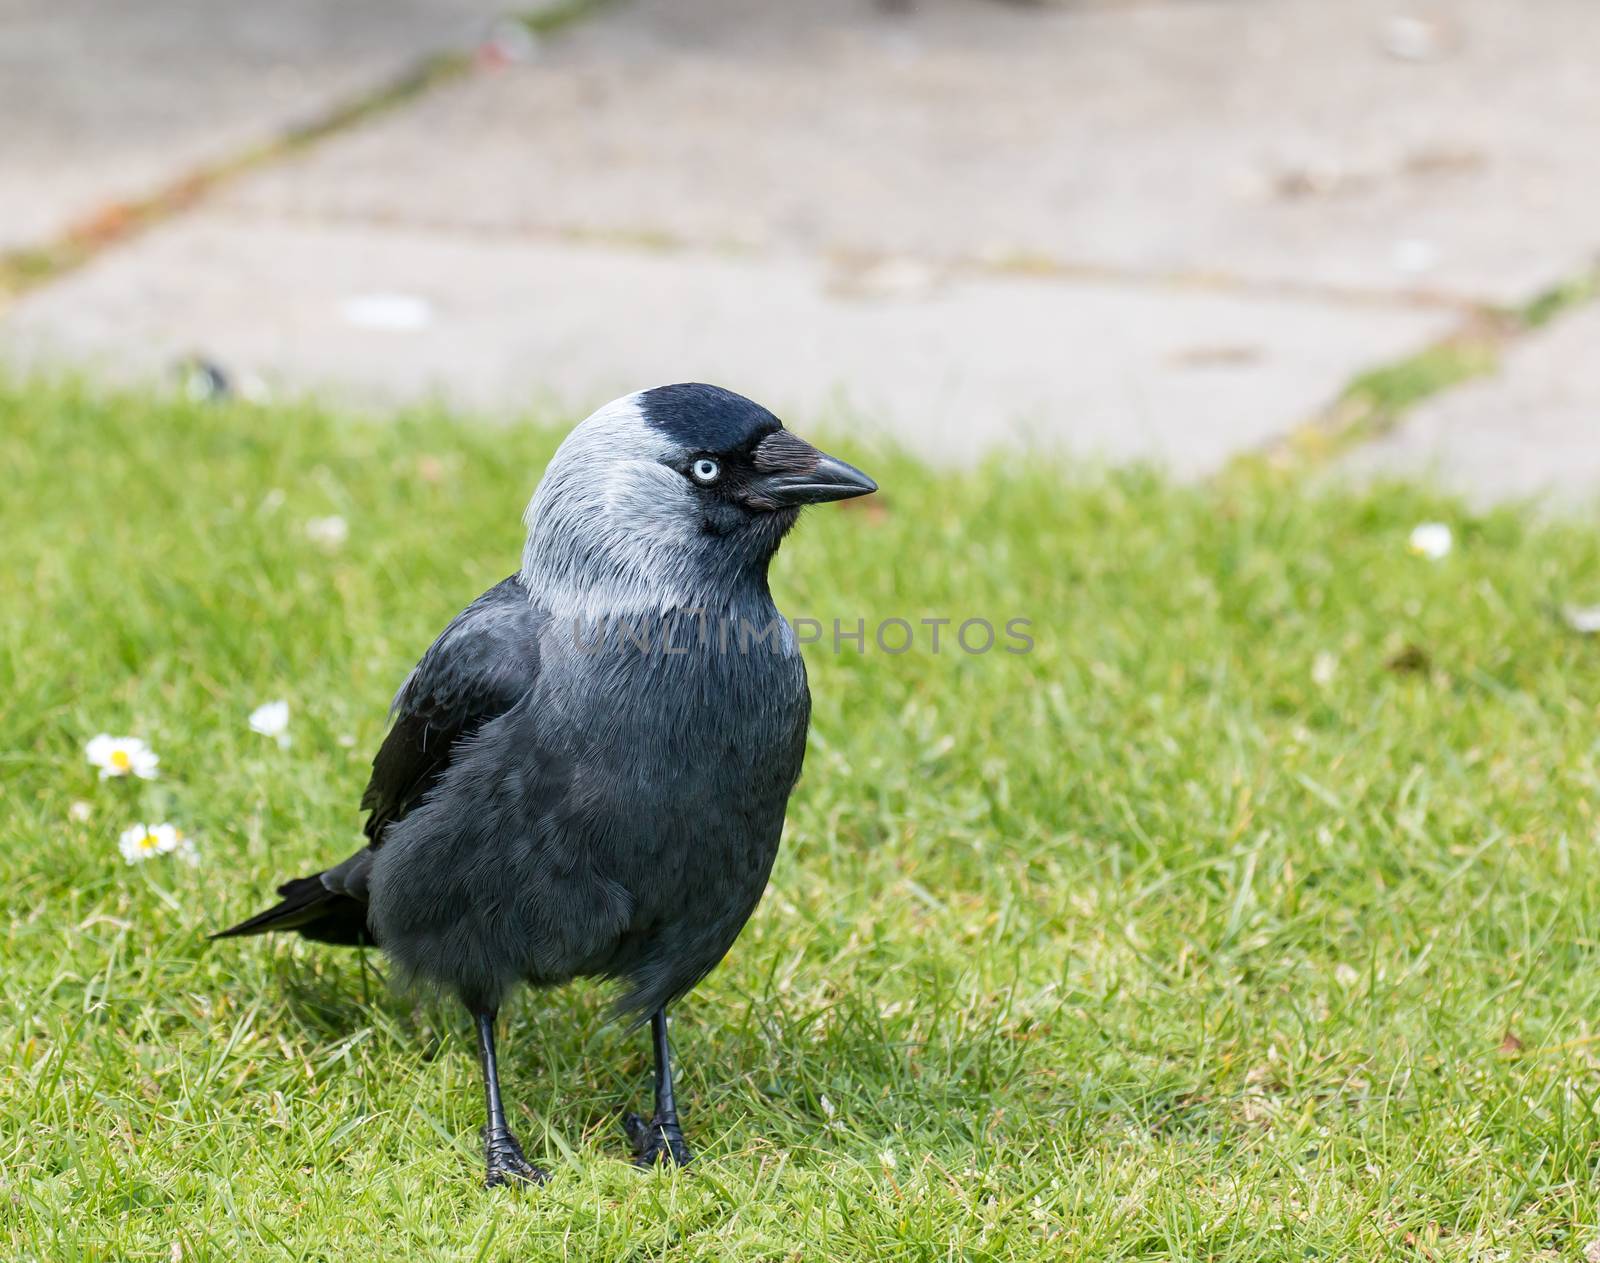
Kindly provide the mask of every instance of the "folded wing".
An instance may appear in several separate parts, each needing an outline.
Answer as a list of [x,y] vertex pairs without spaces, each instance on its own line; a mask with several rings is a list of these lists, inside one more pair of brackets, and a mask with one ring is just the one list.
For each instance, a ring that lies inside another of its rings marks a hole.
[[539,668],[538,637],[544,617],[514,575],[479,597],[449,624],[404,682],[392,705],[393,726],[374,759],[372,775],[360,805],[369,814],[363,830],[369,839],[367,847],[335,867],[279,886],[280,904],[211,937],[219,938],[293,929],[305,937],[331,943],[356,944],[372,941],[366,917],[367,887],[374,852],[382,845],[385,831],[422,801],[448,769],[456,752],[482,725],[511,709],[534,688]]

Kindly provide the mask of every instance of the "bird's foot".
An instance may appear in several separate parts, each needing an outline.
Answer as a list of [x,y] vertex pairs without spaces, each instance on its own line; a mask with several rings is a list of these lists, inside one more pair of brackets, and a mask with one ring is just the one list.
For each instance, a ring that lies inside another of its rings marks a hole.
[[487,1173],[485,1184],[490,1188],[510,1184],[542,1184],[550,1178],[547,1172],[531,1163],[526,1159],[516,1138],[508,1130],[484,1128],[484,1134]]
[[622,1126],[633,1147],[635,1165],[647,1168],[659,1163],[687,1166],[693,1158],[676,1118],[663,1119],[658,1116],[646,1122],[638,1114],[628,1113],[622,1117]]

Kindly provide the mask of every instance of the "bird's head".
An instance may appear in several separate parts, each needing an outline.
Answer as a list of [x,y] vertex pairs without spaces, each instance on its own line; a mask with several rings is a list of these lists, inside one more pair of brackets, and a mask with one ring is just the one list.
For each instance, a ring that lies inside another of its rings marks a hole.
[[742,574],[760,573],[804,506],[868,494],[878,489],[870,477],[788,432],[770,411],[731,391],[704,384],[678,384],[639,392],[609,403],[577,426],[559,446],[528,508],[523,575],[535,587],[563,587],[592,594],[595,588],[616,585],[619,598],[659,605],[699,599]]

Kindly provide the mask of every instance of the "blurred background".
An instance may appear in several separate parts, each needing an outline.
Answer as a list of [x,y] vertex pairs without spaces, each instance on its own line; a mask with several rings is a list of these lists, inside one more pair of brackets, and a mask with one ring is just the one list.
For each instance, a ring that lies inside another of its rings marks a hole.
[[1474,500],[1590,498],[1600,481],[1600,308],[1590,305],[1600,244],[1600,7],[1591,0],[816,0],[803,4],[628,0],[506,11],[503,0],[143,0],[3,0],[0,20],[0,354],[15,364],[84,366],[115,378],[168,378],[186,363],[189,387],[388,403],[432,397],[493,415],[549,404],[576,416],[620,392],[666,381],[701,378],[737,387],[794,419],[883,431],[924,456],[957,463],[999,443],[1205,474],[1239,456],[1316,449],[1335,471],[1432,476]]

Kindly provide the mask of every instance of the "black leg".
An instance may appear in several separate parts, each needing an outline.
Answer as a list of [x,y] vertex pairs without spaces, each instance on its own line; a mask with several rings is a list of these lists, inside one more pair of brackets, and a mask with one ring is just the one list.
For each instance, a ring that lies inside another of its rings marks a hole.
[[481,1010],[474,1013],[485,1086],[488,1120],[484,1132],[487,1171],[486,1186],[493,1187],[511,1182],[540,1183],[549,1178],[547,1173],[527,1161],[518,1142],[508,1127],[500,1092],[494,1035],[495,1011]]
[[671,1055],[668,1037],[666,1012],[663,1008],[652,1016],[651,1022],[655,1064],[655,1116],[647,1123],[634,1113],[625,1114],[623,1126],[633,1146],[636,1165],[648,1167],[661,1161],[681,1166],[689,1164],[692,1156],[681,1131],[675,1105],[671,1068]]

